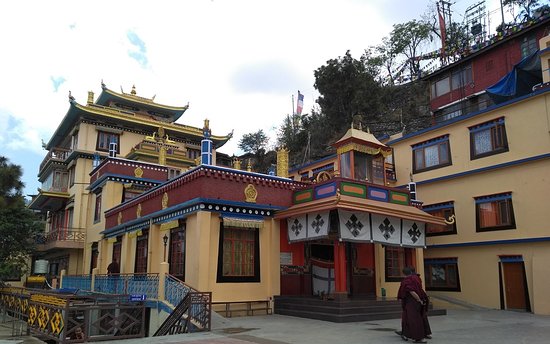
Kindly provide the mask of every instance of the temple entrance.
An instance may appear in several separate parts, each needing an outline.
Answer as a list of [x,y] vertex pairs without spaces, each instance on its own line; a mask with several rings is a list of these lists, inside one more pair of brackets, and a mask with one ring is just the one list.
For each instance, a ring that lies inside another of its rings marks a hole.
[[[347,242],[345,247],[346,255],[346,280],[347,292],[349,296],[371,296],[375,295],[374,251],[374,244],[366,243],[353,243]],[[335,290],[336,275],[335,266],[335,253],[334,244],[329,241],[318,241],[306,243],[306,261],[309,262],[311,275],[312,294],[321,296],[332,294]]]
[[314,295],[322,296],[330,294],[334,292],[335,288],[334,254],[334,247],[332,243],[326,242],[315,242],[307,244],[309,253],[309,260],[311,267],[312,289]]

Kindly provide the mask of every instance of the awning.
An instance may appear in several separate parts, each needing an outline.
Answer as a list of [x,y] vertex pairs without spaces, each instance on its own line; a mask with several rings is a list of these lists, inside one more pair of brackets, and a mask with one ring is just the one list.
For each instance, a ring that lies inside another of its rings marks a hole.
[[228,214],[222,213],[221,216],[223,224],[228,227],[251,228],[262,228],[264,222],[263,217],[259,216],[251,216],[243,215],[241,216],[233,214]]
[[[290,242],[309,240],[315,240],[328,236],[328,232],[337,230],[341,240],[345,241],[379,243],[390,245],[413,247],[425,247],[425,223],[431,223],[441,225],[446,225],[443,218],[433,216],[413,206],[402,205],[342,195],[335,196],[297,205],[276,213],[275,218],[280,219],[286,218],[288,223],[288,238]],[[331,210],[337,210],[338,221],[331,221],[329,215]],[[328,228],[330,223],[333,228]]]

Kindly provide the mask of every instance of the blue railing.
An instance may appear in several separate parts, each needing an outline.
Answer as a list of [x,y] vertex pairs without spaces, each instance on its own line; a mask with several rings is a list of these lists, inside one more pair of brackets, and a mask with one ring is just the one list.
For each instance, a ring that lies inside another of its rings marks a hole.
[[172,276],[167,274],[165,277],[165,289],[164,287],[165,295],[165,300],[170,303],[173,307],[177,306],[189,292],[194,291],[191,287],[188,286],[178,279]]
[[81,290],[90,291],[91,289],[92,275],[67,275],[63,277],[63,283],[62,287],[64,288],[68,288]]
[[146,295],[147,299],[158,299],[158,292],[159,274],[112,274],[110,275],[95,275],[95,280],[94,291],[112,294]]

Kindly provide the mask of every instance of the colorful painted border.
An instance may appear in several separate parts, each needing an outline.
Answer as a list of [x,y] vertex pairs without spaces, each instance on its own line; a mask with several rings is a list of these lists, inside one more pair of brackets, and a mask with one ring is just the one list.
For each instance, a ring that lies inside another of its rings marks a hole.
[[319,199],[328,197],[333,196],[336,194],[337,188],[335,181],[330,183],[319,186],[314,189],[315,199]]
[[368,188],[368,198],[371,199],[379,201],[388,202],[389,200],[389,190],[381,188],[370,186]]
[[366,185],[359,184],[347,182],[341,182],[340,185],[340,191],[342,195],[346,195],[355,197],[366,198],[367,193],[367,189]]
[[313,190],[311,189],[306,189],[308,190],[304,190],[296,192],[295,192],[293,197],[294,199],[294,204],[298,204],[311,201],[313,200]]
[[393,203],[404,205],[409,205],[409,196],[408,194],[394,191],[390,191],[390,202]]

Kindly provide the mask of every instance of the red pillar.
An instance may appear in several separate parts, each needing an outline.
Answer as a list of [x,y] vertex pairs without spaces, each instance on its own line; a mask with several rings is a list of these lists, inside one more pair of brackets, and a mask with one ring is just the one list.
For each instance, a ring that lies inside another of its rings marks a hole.
[[347,298],[347,279],[346,258],[345,243],[336,240],[334,243],[334,260],[335,282],[335,298]]

